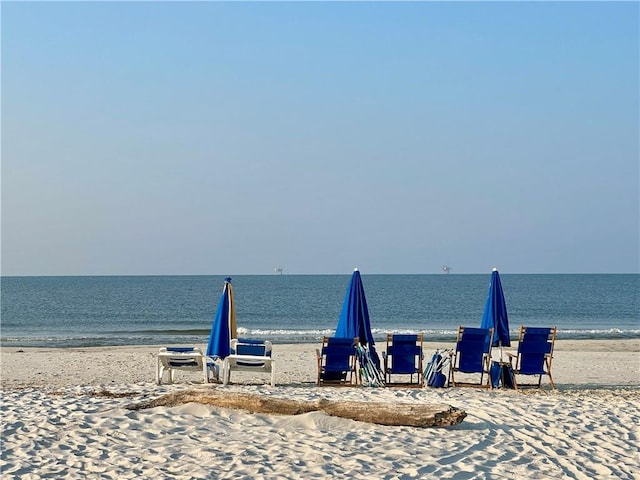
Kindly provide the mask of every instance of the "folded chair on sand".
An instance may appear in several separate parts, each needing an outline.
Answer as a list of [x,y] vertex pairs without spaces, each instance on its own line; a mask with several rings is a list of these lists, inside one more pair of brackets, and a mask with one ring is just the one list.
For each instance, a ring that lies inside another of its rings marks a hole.
[[358,383],[358,377],[356,374],[356,349],[360,342],[357,338],[323,337],[323,342],[320,350],[316,349],[318,370],[317,385],[353,385]]
[[[541,388],[542,375],[547,375],[552,389],[556,390],[551,373],[554,345],[557,331],[557,327],[547,328],[531,327],[527,327],[523,325],[520,329],[518,347],[516,354],[508,353],[513,371],[514,375],[514,387],[517,389],[524,386]],[[537,384],[518,384],[516,375],[527,375],[538,376],[538,380]]]
[[[386,351],[383,355],[384,362],[385,380],[387,386],[415,386],[422,387],[424,378],[423,375],[423,333],[418,334],[387,334],[387,344]],[[391,375],[398,375],[409,376],[410,382],[405,382],[395,383],[391,382]],[[417,380],[414,383],[414,374]]]
[[275,386],[275,361],[272,357],[272,342],[254,339],[231,339],[231,349],[232,353],[224,359],[222,369],[223,384],[227,385],[230,380],[231,371],[251,372],[256,373],[269,373],[271,386]]
[[[493,334],[493,328],[476,328],[459,326],[457,336],[456,347],[452,353],[451,366],[449,372],[449,383],[454,386],[472,386],[486,388],[491,388],[489,372],[491,357],[491,353]],[[480,373],[480,383],[462,382],[455,381],[455,373],[475,374]],[[486,385],[483,380],[486,373]]]
[[162,347],[157,356],[156,383],[161,385],[165,372],[168,372],[169,383],[173,383],[176,371],[199,371],[203,373],[203,379],[204,383],[208,383],[209,379],[209,369],[212,364],[208,364],[207,358],[199,347]]

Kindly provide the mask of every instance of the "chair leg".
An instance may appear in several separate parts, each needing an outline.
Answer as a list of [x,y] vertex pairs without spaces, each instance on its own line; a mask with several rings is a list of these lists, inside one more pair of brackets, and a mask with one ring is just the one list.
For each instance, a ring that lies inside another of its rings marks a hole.
[[222,372],[223,378],[223,384],[224,386],[228,385],[230,378],[230,367],[227,359],[224,360]]
[[[491,362],[492,360],[490,356],[487,356],[485,361],[486,365],[487,383],[486,389],[487,388],[491,390],[493,389],[493,383],[491,380],[490,370],[491,368]],[[484,370],[481,374],[481,386],[482,384],[482,379],[484,375]]]
[[214,363],[211,364],[210,369],[211,370],[214,377],[214,381],[218,383],[220,382],[220,368],[218,364],[214,362]]
[[553,390],[555,391],[556,389],[552,376],[550,372],[550,370],[548,373],[550,384]]
[[546,357],[548,358],[545,358],[546,367],[547,374],[549,377],[550,384],[553,390],[556,390],[551,373],[551,364],[552,358],[550,357]]

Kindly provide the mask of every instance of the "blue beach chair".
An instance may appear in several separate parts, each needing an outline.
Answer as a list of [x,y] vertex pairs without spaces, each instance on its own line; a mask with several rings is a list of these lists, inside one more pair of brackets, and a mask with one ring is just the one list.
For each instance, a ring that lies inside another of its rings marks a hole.
[[[423,333],[418,334],[387,334],[387,344],[386,351],[383,355],[386,380],[385,382],[387,386],[413,386],[422,387],[424,378],[423,374]],[[409,375],[409,382],[399,383],[391,383],[391,375],[401,375],[405,376]],[[416,380],[414,383],[414,375],[416,375]]]
[[353,385],[358,383],[358,377],[356,374],[356,349],[359,344],[358,338],[323,337],[323,342],[320,350],[316,349],[318,373],[317,382],[318,385]]
[[[456,346],[452,354],[451,365],[449,372],[449,383],[454,386],[471,386],[485,388],[493,388],[490,379],[489,372],[491,360],[491,354],[493,335],[493,328],[476,328],[459,326],[457,336]],[[455,372],[470,374],[480,374],[480,379],[479,383],[466,382],[457,382],[455,379]],[[486,386],[483,381],[485,373],[487,379]]]
[[[514,375],[514,385],[515,389],[522,387],[534,387],[541,388],[542,377],[545,375],[549,377],[549,381],[552,389],[555,390],[555,386],[552,377],[551,370],[555,340],[557,331],[557,327],[544,328],[536,327],[527,327],[522,325],[520,329],[517,353],[506,353],[509,357]],[[518,384],[516,376],[521,375],[538,376],[538,380],[537,384]]]

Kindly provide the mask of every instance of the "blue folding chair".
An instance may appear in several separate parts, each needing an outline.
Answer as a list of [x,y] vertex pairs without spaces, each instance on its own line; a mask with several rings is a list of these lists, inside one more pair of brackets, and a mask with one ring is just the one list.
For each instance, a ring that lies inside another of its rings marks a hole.
[[[493,336],[493,328],[476,328],[459,326],[457,335],[456,346],[452,354],[451,366],[449,372],[449,383],[454,386],[470,386],[486,388],[492,388],[489,374]],[[480,379],[479,383],[468,382],[460,382],[455,380],[455,372],[467,374],[480,374]],[[486,386],[484,383],[484,377],[485,373],[487,379]]]
[[359,344],[359,339],[335,337],[323,337],[323,343],[321,349],[316,349],[317,357],[318,374],[317,381],[317,385],[357,385],[358,381],[358,377],[356,374],[356,349]]
[[[527,327],[522,325],[520,330],[517,353],[506,353],[509,357],[514,375],[514,385],[515,389],[522,387],[534,387],[541,388],[542,377],[545,375],[549,377],[549,381],[552,389],[555,390],[555,386],[552,377],[551,370],[555,340],[557,332],[557,327]],[[537,384],[518,384],[516,376],[521,375],[538,376],[538,380]]]
[[[424,379],[423,374],[423,333],[418,334],[387,334],[387,343],[386,352],[383,353],[385,377],[385,384],[388,386],[415,386],[422,387]],[[405,376],[409,375],[409,382],[391,382],[391,375],[401,375]],[[414,381],[414,375],[417,375],[415,383]]]

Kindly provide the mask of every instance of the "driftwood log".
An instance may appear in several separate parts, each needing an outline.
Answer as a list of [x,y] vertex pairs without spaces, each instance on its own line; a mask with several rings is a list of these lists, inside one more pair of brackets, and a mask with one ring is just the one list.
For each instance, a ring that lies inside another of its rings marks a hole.
[[321,411],[329,415],[381,425],[422,427],[458,425],[466,416],[466,411],[444,404],[394,403],[347,401],[335,401],[324,399],[306,401],[243,393],[192,390],[168,394],[146,402],[126,406],[129,410],[138,410],[165,406],[170,407],[192,402],[226,408],[247,410],[251,413],[295,415],[315,411]]

